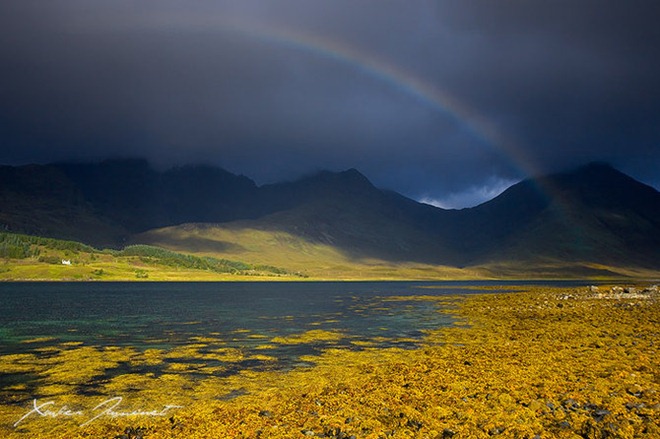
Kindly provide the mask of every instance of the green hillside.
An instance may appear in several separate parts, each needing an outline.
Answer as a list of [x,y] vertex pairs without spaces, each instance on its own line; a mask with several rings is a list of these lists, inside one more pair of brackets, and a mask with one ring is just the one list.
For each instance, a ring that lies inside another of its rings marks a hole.
[[235,260],[205,256],[197,256],[146,245],[131,245],[120,250],[106,249],[100,250],[82,243],[5,232],[0,234],[0,280],[108,280],[113,281],[130,280],[232,280],[271,279],[303,279],[305,274],[292,272],[268,264],[253,264]]

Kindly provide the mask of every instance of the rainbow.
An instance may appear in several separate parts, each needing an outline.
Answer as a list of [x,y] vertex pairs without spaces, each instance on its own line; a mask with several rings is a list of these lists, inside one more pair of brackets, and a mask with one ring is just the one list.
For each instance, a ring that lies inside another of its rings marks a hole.
[[262,22],[254,22],[227,16],[220,17],[214,14],[191,18],[184,18],[180,16],[166,16],[156,17],[152,24],[159,27],[177,26],[195,30],[223,31],[269,44],[287,47],[349,66],[398,90],[450,118],[465,128],[474,136],[504,154],[515,167],[525,175],[538,175],[536,167],[516,141],[502,133],[497,126],[438,86],[401,67],[346,44],[320,36]]
[[[337,41],[284,28],[279,28],[264,24],[254,25],[244,22],[225,22],[221,23],[223,29],[248,37],[274,44],[308,52],[315,56],[320,56],[346,65],[377,79],[414,98],[418,101],[451,118],[466,128],[475,136],[500,152],[526,177],[541,176],[541,171],[520,146],[518,142],[506,136],[492,123],[477,112],[454,98],[451,94],[407,70]],[[563,196],[548,181],[536,180],[535,185],[540,194],[550,198],[554,198],[560,208],[559,212],[560,220],[570,222],[565,212]]]
[[528,175],[536,174],[536,168],[516,141],[506,136],[492,123],[477,112],[462,103],[446,91],[413,73],[358,49],[340,42],[315,35],[264,24],[255,25],[244,22],[231,22],[223,21],[220,25],[222,29],[272,44],[283,46],[302,51],[346,65],[378,80],[452,119],[467,129],[473,135],[504,154],[519,170]]

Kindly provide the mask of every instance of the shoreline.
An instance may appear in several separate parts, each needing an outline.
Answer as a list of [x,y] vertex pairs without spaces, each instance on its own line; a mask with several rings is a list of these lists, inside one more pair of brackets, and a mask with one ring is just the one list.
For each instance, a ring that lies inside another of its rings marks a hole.
[[[313,437],[378,439],[388,437],[451,438],[528,437],[588,438],[660,436],[660,356],[657,351],[660,340],[660,299],[657,290],[633,295],[601,286],[596,289],[521,286],[517,292],[443,296],[416,296],[416,300],[437,301],[458,319],[452,327],[430,331],[419,348],[366,348],[361,350],[329,349],[320,355],[303,359],[315,365],[283,372],[243,372],[223,380],[192,381],[174,378],[128,376],[108,384],[106,398],[142,386],[142,393],[126,399],[126,411],[157,410],[169,405],[183,405],[165,417],[120,417],[105,419],[80,427],[66,420],[34,419],[21,425],[20,429],[8,428],[8,422],[26,411],[26,407],[13,407],[11,416],[3,416],[0,432],[12,438],[128,437],[132,439],[237,437],[252,438],[278,438]],[[177,392],[195,395],[192,400],[177,399]]]
[[162,279],[156,278],[138,279],[129,277],[108,279],[54,278],[0,278],[0,284],[21,283],[44,283],[48,282],[55,283],[212,283],[235,282],[288,282],[295,283],[318,282],[402,282],[490,282],[495,283],[502,282],[508,284],[528,285],[533,282],[541,282],[546,283],[553,282],[607,284],[652,284],[660,282],[660,276],[648,276],[632,277],[628,276],[610,277],[542,277],[533,278],[519,277],[460,277],[448,278],[442,277],[432,278],[378,277],[321,278],[309,277],[302,278],[291,276],[238,276],[216,277],[199,277],[191,276],[183,278]]

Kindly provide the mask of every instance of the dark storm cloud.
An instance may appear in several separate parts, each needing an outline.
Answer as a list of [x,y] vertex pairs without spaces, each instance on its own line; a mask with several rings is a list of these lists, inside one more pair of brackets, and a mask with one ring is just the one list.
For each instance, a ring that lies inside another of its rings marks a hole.
[[633,159],[643,155],[651,158],[658,145],[658,117],[660,113],[660,89],[657,78],[660,71],[660,59],[655,55],[660,43],[660,33],[657,23],[659,15],[652,2],[571,1],[549,2],[507,2],[507,8],[497,8],[495,2],[475,2],[450,14],[452,26],[459,31],[472,31],[478,34],[480,49],[470,52],[482,59],[491,85],[479,86],[478,77],[468,78],[461,71],[455,74],[457,86],[467,90],[465,81],[474,86],[472,100],[477,105],[492,112],[500,110],[514,115],[514,128],[539,159],[563,163],[599,155],[616,159],[620,156],[631,155]]
[[[213,163],[250,176],[261,182],[290,178],[319,169],[359,168],[378,185],[451,207],[480,202],[527,172],[557,169],[603,159],[649,183],[659,186],[660,151],[660,63],[656,54],[660,41],[654,2],[562,1],[329,1],[161,1],[157,2],[64,0],[55,1],[5,0],[0,6],[0,162],[17,163],[99,159],[110,156],[144,156],[160,166],[199,162]],[[458,115],[414,94],[410,84],[452,97],[462,108]],[[498,131],[493,137],[479,120]],[[389,77],[378,70],[391,65]]]

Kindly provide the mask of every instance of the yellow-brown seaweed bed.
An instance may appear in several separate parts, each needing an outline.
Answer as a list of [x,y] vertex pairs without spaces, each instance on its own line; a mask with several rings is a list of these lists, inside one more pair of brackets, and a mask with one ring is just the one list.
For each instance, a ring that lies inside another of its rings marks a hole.
[[[265,368],[224,375],[218,370],[217,359],[228,363],[246,359],[239,349],[205,349],[207,339],[172,350],[149,349],[143,352],[129,347],[93,347],[71,343],[48,346],[48,339],[35,340],[35,350],[0,357],[0,373],[38,376],[37,399],[25,400],[26,385],[20,381],[2,388],[0,407],[0,438],[109,438],[134,439],[180,438],[432,438],[660,438],[660,306],[657,289],[631,291],[603,287],[574,289],[518,287],[516,292],[450,297],[418,296],[414,300],[439,301],[458,317],[454,326],[430,331],[417,349],[377,348],[365,344],[358,349],[330,348],[319,355],[302,358],[308,365],[285,371]],[[295,343],[341,337],[329,331],[313,330],[284,340],[264,340],[264,351],[252,360],[269,364],[268,343]],[[129,362],[122,373],[99,380],[104,371]],[[149,366],[167,364],[165,372],[151,373]]]

